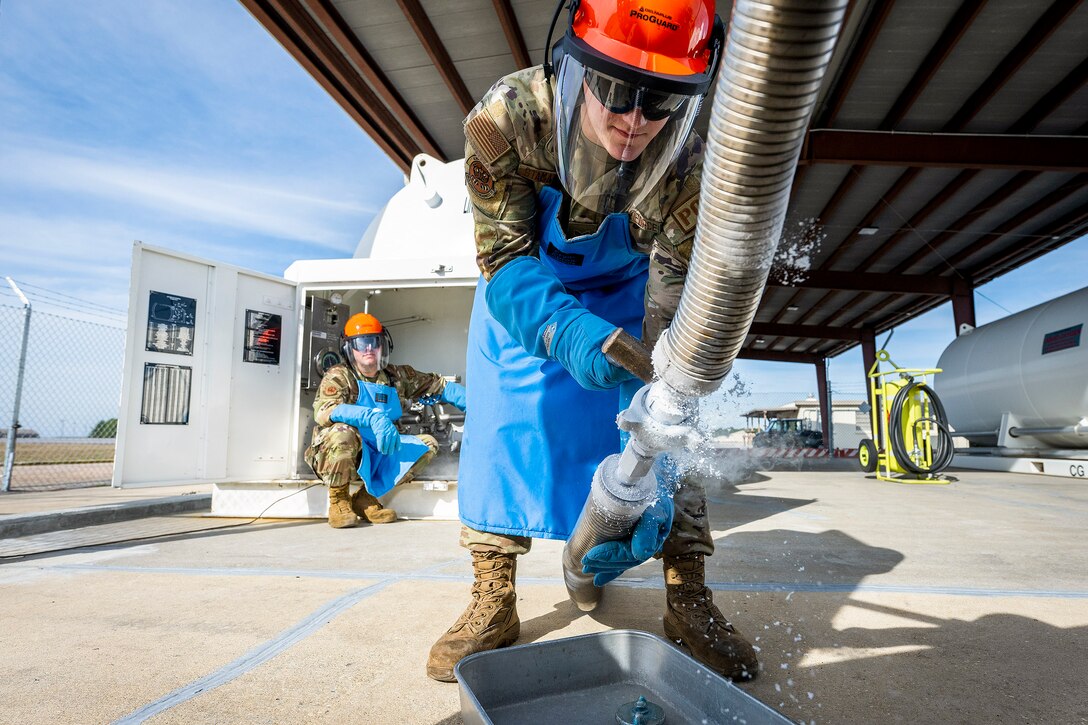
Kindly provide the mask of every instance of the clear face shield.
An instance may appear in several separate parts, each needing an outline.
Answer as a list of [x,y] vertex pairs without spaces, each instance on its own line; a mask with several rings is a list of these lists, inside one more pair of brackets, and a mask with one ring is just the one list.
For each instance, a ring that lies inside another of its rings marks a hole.
[[565,55],[559,63],[555,78],[554,108],[560,181],[576,203],[601,213],[621,212],[636,208],[667,173],[690,133],[700,108],[701,95],[686,95],[660,91],[613,77],[588,67],[571,55]]
[[386,333],[382,333],[358,335],[345,339],[342,348],[345,357],[349,364],[359,376],[372,377],[374,373],[365,376],[363,368],[375,368],[380,371],[388,364],[388,352],[391,347],[388,343]]

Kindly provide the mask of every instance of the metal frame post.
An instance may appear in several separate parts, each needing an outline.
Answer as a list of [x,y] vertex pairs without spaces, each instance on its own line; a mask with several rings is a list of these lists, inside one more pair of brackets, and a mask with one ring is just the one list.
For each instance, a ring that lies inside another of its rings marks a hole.
[[870,381],[868,376],[877,360],[877,354],[875,340],[875,331],[870,328],[862,328],[861,344],[863,360],[863,381],[865,385],[865,389],[868,390]]
[[969,329],[976,327],[976,323],[973,287],[971,281],[957,277],[952,280],[953,293],[951,298],[953,309],[955,329],[955,336],[959,336]]
[[6,281],[24,305],[24,320],[20,355],[11,421],[8,429],[1,491],[5,492],[9,491],[14,462],[17,434],[19,427],[19,415],[24,377],[32,308],[29,301],[10,277],[6,277]]
[[833,452],[833,414],[828,367],[829,363],[826,358],[822,358],[815,364],[817,376],[819,401],[821,412],[824,446],[829,452]]

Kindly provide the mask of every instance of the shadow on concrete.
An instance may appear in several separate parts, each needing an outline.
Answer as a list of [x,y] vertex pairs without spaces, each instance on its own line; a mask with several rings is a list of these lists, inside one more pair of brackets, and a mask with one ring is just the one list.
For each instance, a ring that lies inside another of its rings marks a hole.
[[[582,612],[568,600],[557,602],[550,613],[522,622],[522,634],[519,640],[522,644],[535,641],[553,631],[564,628],[582,616],[590,616],[595,620],[614,628],[639,628],[605,603],[611,599],[624,600],[630,590],[627,582],[621,581],[607,588],[598,609],[588,614]],[[734,528],[812,503],[814,499],[794,499],[781,497],[750,495],[739,495],[739,486],[726,485],[717,488],[713,495],[708,490],[707,499],[709,503],[724,504],[729,515],[726,520],[712,519],[710,523],[713,529]],[[664,586],[661,565],[650,562],[644,567],[656,567],[656,573],[648,575],[644,585],[638,586],[640,596],[655,600],[660,619],[664,611]],[[712,557],[708,559],[707,581],[712,584],[715,580]],[[715,542],[716,550],[729,545],[725,543],[726,535]],[[653,594],[643,591],[648,588],[655,590]],[[659,627],[655,633],[661,634]]]
[[[716,600],[729,616],[737,616],[742,631],[757,638],[764,674],[745,689],[792,719],[855,722],[1077,722],[1088,714],[1088,696],[1079,673],[1088,658],[1088,627],[1061,628],[1014,613],[983,613],[1001,593],[953,597],[947,594],[926,592],[927,586],[859,589],[865,578],[890,571],[904,561],[900,552],[864,544],[836,530],[817,534],[785,530],[740,533],[725,538],[735,562],[715,565]],[[1022,610],[1024,599],[1006,606]],[[733,573],[737,584],[723,583]]]
[[[1060,627],[1014,612],[994,613],[992,600],[1005,595],[999,592],[956,596],[909,587],[868,590],[862,586],[866,578],[890,572],[905,560],[897,550],[870,546],[838,530],[815,533],[780,529],[733,533],[718,539],[715,556],[708,559],[707,578],[719,608],[760,651],[763,674],[743,689],[797,722],[1083,722],[1088,715],[1088,696],[1081,673],[1088,658],[1088,626]],[[607,627],[640,629],[663,637],[664,586],[656,577],[648,582],[608,587],[598,609],[589,615]],[[522,643],[535,641],[583,616],[568,600],[556,602],[551,613],[523,622]],[[1007,606],[1023,611],[1024,599]]]

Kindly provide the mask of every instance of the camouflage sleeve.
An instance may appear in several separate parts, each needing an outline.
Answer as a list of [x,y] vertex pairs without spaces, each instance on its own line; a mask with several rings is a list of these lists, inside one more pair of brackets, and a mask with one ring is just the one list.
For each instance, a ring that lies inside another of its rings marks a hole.
[[320,382],[318,392],[313,404],[314,420],[318,426],[325,427],[332,425],[333,421],[328,418],[333,409],[339,405],[352,402],[352,375],[344,365],[335,365],[327,371]]
[[699,191],[702,167],[700,163],[685,180],[683,188],[666,218],[661,232],[654,237],[649,259],[649,275],[646,289],[642,341],[652,349],[675,315],[689,267],[693,246],[699,199]]
[[445,386],[445,379],[437,373],[426,373],[420,372],[407,365],[397,365],[392,372],[397,382],[396,386],[401,396],[413,402],[424,396],[441,394]]
[[509,115],[505,99],[512,91],[500,82],[470,114],[466,120],[465,179],[473,214],[478,265],[485,279],[489,280],[496,271],[514,258],[535,254],[537,249],[535,237],[536,195],[533,183],[517,173],[520,160],[515,128]]

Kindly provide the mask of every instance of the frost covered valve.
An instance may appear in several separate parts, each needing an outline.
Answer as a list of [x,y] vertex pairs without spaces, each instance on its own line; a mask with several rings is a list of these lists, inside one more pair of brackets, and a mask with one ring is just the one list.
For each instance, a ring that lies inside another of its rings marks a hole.
[[665,383],[659,381],[643,387],[633,396],[630,406],[618,416],[617,423],[619,428],[630,434],[630,439],[620,458],[619,467],[620,477],[626,480],[634,480],[643,477],[649,470],[657,454],[667,451],[681,450],[697,442],[698,436],[694,426],[697,404],[695,399],[671,388]]

